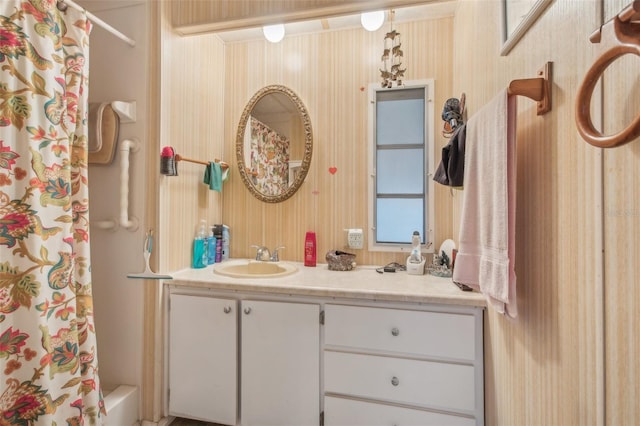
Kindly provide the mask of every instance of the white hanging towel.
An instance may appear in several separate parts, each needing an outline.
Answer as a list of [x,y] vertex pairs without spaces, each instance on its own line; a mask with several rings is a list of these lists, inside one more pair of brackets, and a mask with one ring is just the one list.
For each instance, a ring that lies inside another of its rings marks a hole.
[[497,311],[513,318],[517,317],[515,261],[516,163],[516,131],[517,99],[504,89],[491,101],[468,120],[466,142],[463,198],[458,251],[452,281],[474,288],[485,295],[489,304]]

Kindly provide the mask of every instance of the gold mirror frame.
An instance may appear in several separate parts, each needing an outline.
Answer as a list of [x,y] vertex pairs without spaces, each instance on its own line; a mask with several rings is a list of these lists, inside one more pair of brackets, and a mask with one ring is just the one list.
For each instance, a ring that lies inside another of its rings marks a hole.
[[[312,155],[313,143],[311,122],[306,108],[301,100],[292,90],[285,86],[279,85],[270,85],[259,90],[250,100],[244,110],[240,119],[236,136],[236,157],[240,175],[247,189],[259,200],[270,203],[276,203],[284,201],[291,197],[299,189],[307,175],[310,166]],[[247,172],[244,156],[244,141],[246,126],[254,108],[261,99],[271,93],[275,93],[286,94],[296,107],[302,121],[305,141],[304,152],[300,168],[300,172],[296,174],[294,182],[283,192],[277,195],[267,195],[260,192],[254,185]]]

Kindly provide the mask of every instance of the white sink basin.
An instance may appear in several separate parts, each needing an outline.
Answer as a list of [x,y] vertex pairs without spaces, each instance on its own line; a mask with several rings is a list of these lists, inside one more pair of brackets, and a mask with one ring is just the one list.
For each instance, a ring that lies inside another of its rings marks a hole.
[[237,278],[271,278],[285,276],[295,272],[299,269],[295,265],[284,262],[271,262],[251,260],[232,260],[214,265],[214,272],[221,275]]

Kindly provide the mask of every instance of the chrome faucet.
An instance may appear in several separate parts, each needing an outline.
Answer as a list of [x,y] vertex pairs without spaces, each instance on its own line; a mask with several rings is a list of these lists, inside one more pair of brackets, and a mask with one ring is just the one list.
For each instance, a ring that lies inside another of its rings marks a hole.
[[270,254],[269,249],[265,246],[252,245],[251,247],[256,249],[257,250],[255,259],[258,261],[269,261],[270,259]]
[[251,248],[256,248],[256,261],[264,261],[279,262],[279,250],[285,248],[284,246],[280,246],[275,248],[273,254],[270,253],[269,249],[265,246],[252,245]]
[[279,250],[286,248],[283,246],[279,246],[274,249],[274,250],[270,260],[273,262],[279,262]]

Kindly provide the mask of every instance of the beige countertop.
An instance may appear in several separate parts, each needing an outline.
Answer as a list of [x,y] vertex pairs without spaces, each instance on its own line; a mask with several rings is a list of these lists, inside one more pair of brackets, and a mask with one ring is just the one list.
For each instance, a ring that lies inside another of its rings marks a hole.
[[357,266],[353,271],[331,271],[326,264],[319,264],[315,267],[307,267],[295,262],[283,262],[296,265],[298,270],[292,274],[275,278],[232,278],[214,272],[215,264],[202,269],[185,269],[172,273],[173,280],[168,280],[164,282],[171,285],[260,293],[370,300],[397,302],[431,303],[486,307],[486,301],[481,293],[460,290],[449,278],[443,278],[430,275],[410,275],[403,271],[392,273],[378,273],[375,266]]

